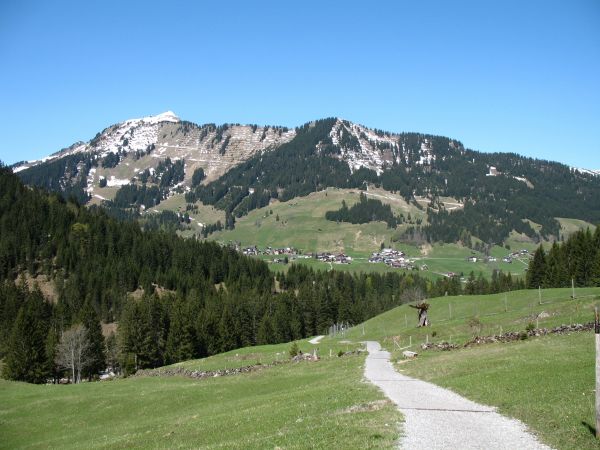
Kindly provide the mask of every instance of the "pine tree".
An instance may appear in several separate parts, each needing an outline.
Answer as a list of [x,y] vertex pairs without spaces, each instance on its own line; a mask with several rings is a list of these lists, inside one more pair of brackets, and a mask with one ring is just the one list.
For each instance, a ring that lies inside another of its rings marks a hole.
[[532,289],[537,288],[543,285],[545,276],[546,264],[546,258],[545,253],[541,245],[535,252],[533,260],[530,265],[526,276],[527,288]]
[[60,378],[61,372],[60,368],[56,365],[57,347],[60,341],[60,333],[57,327],[52,324],[49,328],[48,333],[45,344],[46,359],[47,361],[49,374],[52,378],[54,383],[58,382]]
[[220,338],[221,352],[225,352],[239,347],[236,324],[229,305],[225,304],[218,327]]
[[168,336],[166,343],[166,359],[168,363],[172,363],[189,359],[192,359],[195,355],[195,337],[193,327],[193,322],[194,318],[189,316],[189,308],[186,308],[186,302],[182,299],[177,299],[171,308],[170,321],[170,326]]
[[46,306],[40,291],[35,291],[28,295],[26,301],[19,311],[11,333],[8,351],[5,362],[4,375],[9,379],[34,383],[45,383],[50,373],[46,351],[46,340],[48,332]]
[[273,337],[274,335],[274,331],[272,323],[269,315],[267,310],[262,318],[258,328],[257,339],[257,344],[259,345],[270,344],[275,342]]

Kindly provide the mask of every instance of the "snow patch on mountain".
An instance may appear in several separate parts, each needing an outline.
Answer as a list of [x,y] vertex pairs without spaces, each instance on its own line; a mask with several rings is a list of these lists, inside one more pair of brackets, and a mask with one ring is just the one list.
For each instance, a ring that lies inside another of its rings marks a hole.
[[171,111],[166,112],[155,116],[150,116],[138,119],[131,119],[111,127],[96,139],[92,140],[89,146],[94,145],[94,150],[99,151],[102,156],[121,151],[131,152],[140,151],[145,151],[148,146],[157,142],[159,129],[163,123],[179,123],[180,119]]
[[361,125],[349,122],[338,118],[329,135],[333,144],[340,149],[340,159],[347,162],[352,172],[362,167],[373,170],[379,175],[384,171],[385,167],[394,163],[408,165],[412,163],[420,165],[431,165],[435,162],[436,158],[432,144],[429,139],[423,137],[420,143],[420,148],[415,152],[411,152],[407,149],[406,144],[403,140],[402,135],[392,134],[370,129]]
[[598,176],[600,176],[600,170],[586,169],[574,167],[571,167],[571,171],[575,171],[584,174],[588,174]]
[[333,144],[340,149],[342,159],[347,162],[352,172],[363,167],[376,171],[378,175],[382,173],[386,158],[383,151],[387,148],[393,148],[398,146],[397,140],[391,137],[385,135],[381,136],[368,128],[341,119],[337,119],[329,135]]
[[107,181],[107,186],[111,187],[118,186],[122,186],[130,184],[130,180],[126,179],[120,179],[116,178],[113,174]]

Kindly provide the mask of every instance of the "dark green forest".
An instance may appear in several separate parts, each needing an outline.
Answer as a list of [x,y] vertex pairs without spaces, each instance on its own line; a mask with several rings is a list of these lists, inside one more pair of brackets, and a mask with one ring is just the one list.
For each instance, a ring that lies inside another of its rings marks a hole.
[[[100,208],[86,208],[57,194],[27,187],[6,168],[0,168],[0,356],[5,362],[4,376],[14,379],[40,383],[60,377],[61,371],[54,362],[56,347],[62,332],[74,324],[84,323],[96,350],[96,364],[86,369],[90,378],[107,364],[124,367],[129,371],[213,354],[242,346],[290,341],[324,332],[331,324],[341,322],[358,323],[402,303],[429,296],[460,293],[464,290],[458,278],[426,280],[413,273],[353,274],[342,272],[316,272],[303,266],[292,265],[287,274],[276,275],[280,287],[275,290],[275,278],[263,261],[243,256],[232,249],[213,243],[181,238],[172,233],[142,229],[137,222],[112,219]],[[481,277],[470,284],[469,292],[480,293],[520,288],[521,282],[499,272],[490,282]],[[35,283],[26,283],[25,275],[50,280],[56,291],[56,298],[45,297]],[[100,323],[118,322],[118,335],[103,338]]]
[[589,229],[576,232],[561,244],[554,242],[551,248],[547,251],[540,245],[529,265],[526,280],[528,288],[571,287],[572,283],[578,287],[600,285],[600,226],[593,234]]
[[341,222],[347,222],[355,224],[367,223],[373,221],[381,221],[386,222],[389,228],[394,228],[399,224],[404,222],[403,216],[395,216],[393,213],[389,204],[383,204],[380,200],[374,199],[368,199],[364,193],[360,193],[359,202],[348,208],[344,200],[341,208],[336,211],[327,211],[325,215],[327,220]]

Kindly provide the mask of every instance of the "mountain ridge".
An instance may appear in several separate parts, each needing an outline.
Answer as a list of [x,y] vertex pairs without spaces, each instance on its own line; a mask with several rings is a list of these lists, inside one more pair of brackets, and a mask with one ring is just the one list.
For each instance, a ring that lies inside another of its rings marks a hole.
[[[218,126],[214,124],[208,124],[200,125],[183,120],[171,110],[152,116],[147,116],[140,118],[129,119],[106,127],[93,138],[86,142],[78,141],[58,151],[39,159],[18,162],[10,165],[15,173],[56,158],[80,152],[93,151],[90,147],[102,141],[102,134],[115,130],[120,130],[118,137],[122,140],[132,135],[134,130],[142,125],[157,125],[163,123],[183,123],[191,126],[202,127],[211,125],[217,128],[222,127],[254,127],[264,129],[287,129],[287,127],[266,125],[262,126],[251,124],[241,125],[237,123],[225,123]],[[365,151],[371,145],[383,144],[393,148],[399,144],[393,139],[406,133],[420,134],[427,137],[429,133],[395,132],[385,131],[370,127],[339,117],[335,117],[336,121],[331,131],[330,135],[335,144],[340,143],[340,138],[345,131],[353,131],[361,150]],[[157,136],[145,143],[142,135],[136,142],[129,143],[129,151],[144,150],[150,144],[157,144]],[[375,161],[381,164],[381,160],[377,158],[367,163],[359,160],[357,165],[353,159],[351,150],[359,150],[351,147],[344,150],[350,157],[349,165],[354,163],[354,169],[367,166],[372,169]],[[112,141],[107,143],[99,148],[107,152],[115,153],[119,151],[120,143]],[[572,170],[587,174],[600,175],[600,169],[581,168],[567,165],[556,161],[558,163],[570,167]],[[430,161],[436,158],[425,145],[422,149],[424,153],[423,159],[418,162]],[[451,140],[461,145],[460,141]]]
[[[429,240],[449,242],[469,242],[472,235],[486,242],[502,242],[512,229],[529,237],[559,235],[559,225],[555,217],[565,217],[600,223],[600,177],[592,170],[571,168],[561,163],[524,157],[514,153],[485,153],[469,149],[456,139],[420,133],[393,133],[366,127],[338,117],[316,120],[292,129],[282,127],[230,124],[196,124],[182,120],[171,111],[159,115],[129,120],[108,127],[86,143],[77,143],[41,160],[12,166],[24,182],[76,196],[80,200],[133,211],[147,211],[168,198],[184,195],[188,210],[199,202],[226,212],[226,227],[235,227],[234,217],[240,217],[275,200],[284,201],[329,187],[363,189],[373,185],[399,194],[407,201],[427,210],[428,221],[423,226]],[[452,211],[446,210],[439,198],[455,198],[465,208]],[[530,221],[541,226],[540,230],[533,230]]]

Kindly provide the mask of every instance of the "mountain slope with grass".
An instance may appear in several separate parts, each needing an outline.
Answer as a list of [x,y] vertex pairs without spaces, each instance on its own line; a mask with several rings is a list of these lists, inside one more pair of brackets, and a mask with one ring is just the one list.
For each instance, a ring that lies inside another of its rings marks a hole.
[[423,212],[424,219],[410,230],[398,229],[404,237],[418,235],[429,242],[462,243],[466,247],[504,245],[516,235],[531,241],[554,240],[576,228],[600,222],[600,178],[593,172],[571,168],[559,163],[522,157],[513,153],[484,153],[465,148],[462,142],[449,138],[418,133],[392,133],[370,128],[337,118],[317,120],[295,128],[208,124],[200,126],[180,119],[171,112],[156,116],[130,120],[107,128],[87,143],[78,143],[43,160],[16,164],[13,168],[26,183],[45,187],[96,204],[102,204],[115,214],[128,214],[135,218],[162,214],[162,224],[169,222],[177,228],[204,236],[222,229],[233,229],[241,218],[274,202],[285,202],[330,188],[351,189],[381,188],[388,195],[396,195]]

